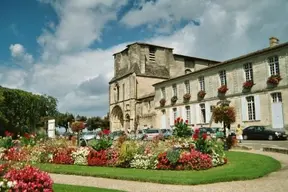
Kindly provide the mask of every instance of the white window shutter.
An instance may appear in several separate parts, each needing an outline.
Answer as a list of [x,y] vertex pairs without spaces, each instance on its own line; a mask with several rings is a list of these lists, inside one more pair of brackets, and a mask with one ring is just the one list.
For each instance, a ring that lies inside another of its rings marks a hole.
[[211,114],[210,105],[207,101],[205,104],[205,117],[206,115],[205,119],[206,117],[206,122],[204,123],[210,123]]
[[261,120],[261,109],[260,104],[261,106],[260,102],[260,98],[259,95],[255,95],[254,97],[255,107],[255,112],[256,120]]
[[181,112],[182,112],[181,114],[181,118],[185,121],[187,119],[186,116],[186,107],[184,106],[181,107]]
[[190,105],[190,112],[191,124],[196,124],[196,118],[195,113],[196,115],[195,110],[195,104],[191,104],[193,105]]
[[201,118],[200,113],[201,113],[199,104],[195,104],[195,113],[196,119],[195,120],[195,124],[197,124],[201,123]]
[[170,126],[173,126],[174,124],[174,117],[173,110],[171,107],[170,112]]
[[242,120],[243,121],[247,121],[248,120],[247,116],[248,118],[248,111],[246,97],[241,97],[241,110],[242,114],[241,112]]

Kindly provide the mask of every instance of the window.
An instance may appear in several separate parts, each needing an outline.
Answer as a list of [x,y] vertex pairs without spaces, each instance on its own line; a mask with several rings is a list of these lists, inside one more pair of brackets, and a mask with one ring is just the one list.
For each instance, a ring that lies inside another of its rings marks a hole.
[[177,118],[177,108],[173,108],[173,114],[174,122]]
[[278,102],[282,102],[282,97],[281,92],[275,92],[277,93],[273,93],[271,94],[272,98],[272,102],[274,103]]
[[155,56],[156,48],[151,46],[150,48],[149,46],[149,61],[154,62],[155,62]]
[[226,72],[227,71],[223,70],[219,72],[220,81],[221,87],[223,85],[227,85]]
[[162,98],[166,98],[166,96],[165,87],[162,87],[161,90],[161,96]]
[[205,104],[200,104],[200,108],[202,120],[203,123],[207,122],[206,121],[206,115]]
[[173,96],[177,96],[177,85],[175,83],[172,87],[173,91]]
[[246,97],[248,110],[248,120],[256,120],[255,105],[254,96],[248,96],[250,97]]
[[130,110],[130,105],[128,104],[126,104],[126,110]]
[[116,88],[117,96],[116,102],[117,101],[118,103],[120,96],[120,90],[118,85]]
[[270,73],[271,77],[273,75],[278,75],[280,74],[279,67],[279,60],[278,56],[275,56],[271,57],[267,60],[269,61]]
[[200,91],[205,91],[205,83],[204,76],[202,76],[198,78],[199,81]]
[[185,89],[186,93],[189,93],[190,95],[190,83],[188,79],[186,82],[185,80]]
[[191,119],[190,106],[187,106],[185,107],[186,111],[186,119],[188,122],[188,124],[191,124]]
[[125,85],[124,83],[122,88],[123,94],[123,100],[125,100]]
[[150,111],[151,107],[151,101],[148,101],[148,111]]
[[247,81],[253,81],[253,72],[252,63],[246,63],[245,65],[244,63],[244,67],[245,79]]

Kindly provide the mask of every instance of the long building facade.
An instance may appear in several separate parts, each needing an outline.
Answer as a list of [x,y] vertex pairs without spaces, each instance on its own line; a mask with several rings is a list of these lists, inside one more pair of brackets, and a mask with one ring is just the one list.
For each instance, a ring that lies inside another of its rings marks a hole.
[[[269,40],[269,47],[235,58],[222,62],[206,59],[175,54],[173,54],[173,49],[144,43],[136,43],[128,45],[126,49],[118,53],[114,53],[114,78],[109,82],[110,124],[111,130],[120,130],[129,131],[142,128],[146,126],[161,128],[167,128],[173,126],[175,118],[180,117],[188,121],[190,126],[220,126],[220,124],[215,124],[212,119],[212,113],[213,107],[222,100],[228,101],[236,110],[236,121],[234,125],[241,124],[242,126],[257,125],[269,126],[273,128],[288,128],[288,104],[284,98],[288,98],[288,43],[279,44],[279,40],[272,36]],[[224,90],[226,89],[226,93],[220,92]]]

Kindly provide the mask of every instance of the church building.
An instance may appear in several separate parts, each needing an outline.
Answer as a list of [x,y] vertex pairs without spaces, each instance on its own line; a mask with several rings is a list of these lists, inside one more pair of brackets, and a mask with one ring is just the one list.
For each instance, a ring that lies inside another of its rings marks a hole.
[[173,48],[136,42],[127,46],[123,51],[114,54],[114,76],[109,83],[109,105],[110,125],[111,131],[120,130],[129,131],[142,128],[147,126],[157,128],[170,128],[174,123],[174,118],[181,117],[189,122],[189,126],[222,126],[215,124],[212,120],[212,112],[213,108],[221,100],[229,101],[230,105],[236,108],[236,121],[234,126],[241,124],[242,126],[257,125],[269,126],[273,128],[288,128],[288,103],[283,99],[288,97],[288,43],[279,44],[279,40],[272,36],[269,40],[269,47],[225,61],[218,61],[202,58],[182,55],[173,53]]

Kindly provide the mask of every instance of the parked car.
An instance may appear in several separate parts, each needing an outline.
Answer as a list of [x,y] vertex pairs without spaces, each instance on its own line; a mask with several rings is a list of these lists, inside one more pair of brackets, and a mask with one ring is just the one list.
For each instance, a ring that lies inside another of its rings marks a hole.
[[133,132],[129,134],[128,138],[132,139],[133,140],[143,140],[144,136],[144,134],[145,134],[143,130],[138,130],[136,133],[136,134]]
[[173,133],[172,129],[167,129],[163,128],[162,130],[161,128],[161,131],[163,135],[164,139],[166,139],[170,138],[173,134]]
[[120,130],[118,131],[114,131],[109,134],[109,137],[113,139],[115,141],[116,140],[121,136],[125,135],[125,132]]
[[93,139],[99,139],[97,136],[97,132],[93,131],[88,131],[86,132],[82,132],[80,136],[80,142],[81,146],[87,146],[88,142],[89,141]]
[[[200,133],[199,131],[200,136],[201,135],[204,133],[205,133],[210,136],[213,137],[215,137],[216,133],[213,128],[207,127],[203,127],[199,128]],[[194,130],[192,130],[192,134],[194,134]]]
[[243,139],[246,140],[250,139],[261,140],[287,140],[287,134],[283,131],[274,130],[270,128],[263,126],[250,126],[243,129]]
[[156,129],[154,128],[152,129],[148,129],[145,131],[144,138],[142,139],[147,140],[151,140],[156,137],[159,137],[159,139],[163,140],[164,138],[163,134],[160,129]]

